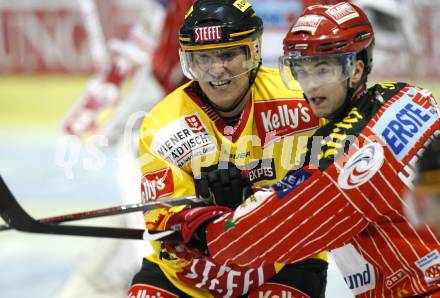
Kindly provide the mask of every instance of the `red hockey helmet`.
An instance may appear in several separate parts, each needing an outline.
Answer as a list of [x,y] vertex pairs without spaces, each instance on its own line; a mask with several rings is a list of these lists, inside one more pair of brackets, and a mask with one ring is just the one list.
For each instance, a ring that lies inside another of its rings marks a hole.
[[294,62],[304,60],[312,61],[317,59],[337,58],[342,64],[343,70],[341,79],[348,79],[353,73],[355,59],[361,59],[365,62],[366,75],[371,71],[372,65],[372,46],[374,43],[374,35],[372,27],[365,13],[358,7],[352,3],[344,2],[334,5],[313,5],[306,8],[296,22],[290,29],[284,39],[283,43],[284,54],[280,59],[280,69],[284,80],[287,86],[294,85],[292,81],[297,74],[294,67]]

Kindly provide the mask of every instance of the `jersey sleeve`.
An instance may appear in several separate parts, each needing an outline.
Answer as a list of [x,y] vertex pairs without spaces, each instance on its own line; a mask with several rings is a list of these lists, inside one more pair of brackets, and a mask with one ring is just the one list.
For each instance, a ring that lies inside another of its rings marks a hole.
[[[144,119],[140,129],[140,140],[139,147],[141,170],[141,197],[143,202],[158,200],[162,198],[176,198],[195,194],[194,182],[192,176],[183,169],[177,166],[171,162],[163,158],[153,149],[152,144],[154,137],[165,125],[160,114],[155,113],[153,109]],[[160,222],[161,216],[163,209],[156,209],[144,213],[144,221],[147,229]],[[162,249],[161,243],[157,241],[150,241],[151,245],[156,253],[152,255],[159,255]]]
[[[387,134],[377,133],[395,124],[400,114],[397,110],[409,107],[428,120],[419,128],[418,139],[414,141],[414,146],[408,146],[408,154],[404,162],[408,163],[433,135],[440,133],[440,122],[437,107],[425,100],[422,106],[409,97],[390,104],[381,111],[382,116],[376,115],[367,123],[362,124],[362,115],[356,110],[360,120],[347,116],[343,124],[347,127],[357,124],[364,127],[351,136],[355,137],[341,154],[331,159],[318,160],[319,164],[307,163],[301,169],[291,172],[269,191],[259,191],[245,201],[243,205],[208,226],[207,231],[208,248],[214,260],[221,264],[237,264],[249,267],[255,267],[272,262],[290,263],[302,260],[320,251],[339,247],[351,241],[358,235],[365,232],[369,225],[382,225],[393,226],[393,223],[405,221],[403,194],[408,188],[399,173],[405,166],[388,142]],[[336,124],[338,135],[342,132],[343,126]],[[320,147],[329,152],[329,144]],[[317,155],[324,156],[318,149]],[[397,229],[392,233],[400,233]]]
[[145,117],[140,129],[140,141],[139,148],[142,178],[141,183],[142,200],[145,202],[155,200],[166,197],[168,198],[179,197],[194,195],[195,191],[192,173],[187,172],[173,163],[162,158],[157,152],[152,149],[151,145],[154,135],[161,129],[160,117],[150,114]]
[[256,267],[263,264],[276,262],[283,263],[291,263],[303,260],[321,251],[338,247],[360,232],[367,226],[369,221],[362,210],[352,202],[352,194],[341,193],[331,174],[332,168],[329,169],[323,173],[318,170],[300,169],[282,181],[294,180],[299,181],[310,175],[301,185],[291,192],[278,191],[259,191],[245,201],[235,212],[208,226],[207,232],[208,246],[214,260],[222,264],[237,264],[250,267]]

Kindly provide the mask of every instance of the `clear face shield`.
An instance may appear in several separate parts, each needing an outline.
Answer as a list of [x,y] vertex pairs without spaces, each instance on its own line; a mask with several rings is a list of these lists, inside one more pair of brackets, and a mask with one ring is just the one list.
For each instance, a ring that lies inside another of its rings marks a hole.
[[192,80],[208,82],[222,80],[231,80],[236,77],[240,76],[249,72],[257,67],[260,61],[260,38],[255,39],[247,39],[242,41],[226,43],[216,45],[190,46],[186,47],[182,46],[179,51],[181,66],[186,77]]
[[319,86],[343,82],[350,78],[354,72],[356,57],[356,53],[351,52],[349,53],[342,53],[317,56],[281,56],[279,59],[279,68],[283,81],[288,88],[292,90],[296,90],[296,81],[298,82],[303,90],[307,90],[310,85]]

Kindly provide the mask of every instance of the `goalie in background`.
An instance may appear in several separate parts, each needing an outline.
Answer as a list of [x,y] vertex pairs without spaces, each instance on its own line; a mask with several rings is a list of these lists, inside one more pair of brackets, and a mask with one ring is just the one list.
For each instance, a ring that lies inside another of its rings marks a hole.
[[[133,26],[126,41],[114,39],[109,42],[110,56],[110,64],[102,67],[89,81],[85,91],[76,104],[68,111],[62,124],[65,133],[73,134],[85,139],[90,135],[97,134],[106,136],[111,144],[116,143],[123,133],[124,127],[129,117],[134,113],[140,111],[148,112],[162,97],[187,80],[182,73],[179,63],[178,50],[178,43],[175,39],[181,21],[186,10],[192,2],[191,0],[179,1],[174,0],[166,1],[145,0],[144,10],[141,15],[141,21]],[[131,79],[133,83],[127,95],[122,94],[122,86]]]

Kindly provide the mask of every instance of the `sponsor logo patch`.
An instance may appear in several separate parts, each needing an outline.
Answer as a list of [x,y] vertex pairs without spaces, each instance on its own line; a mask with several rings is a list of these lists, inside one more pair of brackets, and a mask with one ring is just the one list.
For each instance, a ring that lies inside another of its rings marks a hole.
[[184,118],[190,129],[193,133],[199,133],[206,132],[206,131],[199,118],[195,115],[191,115],[189,116],[185,116]]
[[348,3],[343,3],[333,6],[333,7],[326,10],[326,12],[333,20],[339,24],[341,24],[359,16],[359,15],[353,7]]
[[245,169],[242,169],[243,174],[247,176],[248,176],[249,180],[253,183],[264,180],[272,180],[276,178],[274,159],[272,158],[273,159],[268,159],[258,160],[247,165]]
[[344,280],[354,295],[359,295],[375,288],[375,271],[373,266],[361,255],[359,253],[351,243],[333,250],[331,252],[337,265],[343,276]]
[[310,296],[303,292],[299,290],[292,287],[286,285],[267,282],[261,286],[255,291],[249,294],[249,298],[272,298],[276,297],[281,298],[310,298]]
[[222,39],[222,31],[221,26],[208,26],[204,27],[196,27],[194,30],[195,37],[195,41],[196,43],[200,43],[212,41],[217,41]]
[[144,284],[134,284],[130,289],[128,296],[128,298],[169,298],[178,297],[178,296],[172,293],[160,288],[155,287],[155,286]]
[[366,286],[368,286],[371,282],[371,278],[372,266],[367,263],[365,263],[363,268],[359,272],[353,273],[354,274],[344,276],[344,280],[348,286],[350,290],[360,289]]
[[251,5],[247,0],[236,0],[233,4],[233,6],[240,10],[241,12],[245,12]]
[[311,174],[303,169],[302,168],[296,171],[288,172],[286,176],[280,181],[278,182],[273,186],[272,187],[275,191],[280,199],[283,199],[284,197],[295,189],[306,180],[311,176]]
[[386,287],[389,289],[393,288],[403,280],[406,278],[408,278],[407,274],[401,269],[400,269],[391,275],[386,277],[385,282]]
[[323,18],[322,16],[314,15],[307,15],[299,18],[298,19],[294,26],[292,27],[291,32],[295,32],[304,31],[310,32],[313,35],[318,27]]
[[309,106],[303,99],[280,99],[274,100],[258,102],[255,103],[255,119],[257,128],[260,138],[264,140],[264,147],[275,142],[279,141],[285,137],[304,131],[307,131],[318,127],[319,123],[318,118],[313,115]]
[[175,165],[182,167],[194,158],[214,151],[216,147],[211,137],[199,117],[197,113],[196,113],[179,118],[164,127],[155,134],[151,143],[151,149],[164,159]]
[[399,100],[393,103],[382,115],[373,128],[374,133],[380,137],[391,151],[398,161],[402,161],[411,149],[414,148],[417,142],[428,129],[433,125],[437,118],[437,112],[435,108],[431,106],[426,106],[415,103],[413,99],[417,95],[413,92],[418,92],[414,89],[410,89],[410,91],[402,96]]
[[142,202],[153,201],[159,199],[157,198],[168,196],[174,192],[174,185],[172,171],[168,166],[167,168],[158,170],[153,172],[146,173],[141,179],[141,194]]
[[208,258],[195,258],[186,266],[182,268],[182,272],[178,272],[176,273],[179,279],[198,288],[209,289],[213,297],[241,297],[242,293],[247,293],[261,285],[264,281],[270,279],[275,273],[274,265],[269,265],[256,268],[247,268],[238,266],[230,267],[216,264],[208,260]]
[[346,189],[352,189],[357,187],[361,185],[370,180],[373,175],[379,170],[383,163],[384,159],[384,151],[381,145],[377,143],[369,143],[361,148],[354,154],[348,160],[343,167],[338,177],[338,183],[341,188]]
[[429,253],[420,259],[415,262],[415,263],[420,270],[422,270],[425,280],[428,285],[432,285],[440,280],[440,255],[438,251],[434,250]]

